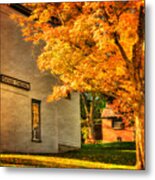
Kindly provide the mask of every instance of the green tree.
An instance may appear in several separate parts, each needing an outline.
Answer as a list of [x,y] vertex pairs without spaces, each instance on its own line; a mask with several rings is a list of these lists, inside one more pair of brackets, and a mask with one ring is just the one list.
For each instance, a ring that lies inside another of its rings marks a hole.
[[82,132],[84,134],[85,138],[90,140],[90,142],[95,142],[95,134],[94,130],[95,120],[101,118],[101,111],[105,108],[106,102],[106,100],[103,94],[99,93],[85,92],[80,94],[81,104],[81,116],[84,121],[81,123],[85,125],[85,127],[83,127]]

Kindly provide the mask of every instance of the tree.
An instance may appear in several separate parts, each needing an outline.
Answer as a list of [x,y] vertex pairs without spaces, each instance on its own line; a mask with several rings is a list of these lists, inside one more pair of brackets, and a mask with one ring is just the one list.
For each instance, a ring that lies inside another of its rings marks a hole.
[[83,135],[84,133],[85,138],[83,139],[85,140],[90,143],[90,142],[92,143],[93,142],[94,143],[96,139],[95,138],[95,132],[94,128],[95,124],[95,120],[101,118],[101,112],[105,106],[106,102],[106,99],[103,94],[99,93],[85,92],[80,94],[81,104],[80,103],[81,111],[82,123],[84,127],[83,129],[82,127],[82,132],[84,129]]
[[[38,68],[43,71],[48,71],[55,75],[60,79],[60,83],[53,88],[52,95],[49,96],[48,100],[53,101],[65,96],[70,92],[74,91],[85,92],[91,92],[93,97],[92,102],[94,101],[96,91],[106,95],[115,97],[115,108],[119,108],[119,111],[128,112],[128,119],[135,119],[136,133],[136,146],[137,168],[141,169],[144,168],[144,83],[144,2],[140,0],[139,1],[107,2],[91,2],[59,3],[23,4],[33,11],[28,18],[17,16],[14,17],[22,28],[23,35],[26,41],[31,41],[35,44],[39,44],[41,41],[45,43],[38,58]],[[90,113],[89,119],[93,135],[93,120],[92,113]],[[91,110],[93,112],[93,102]]]

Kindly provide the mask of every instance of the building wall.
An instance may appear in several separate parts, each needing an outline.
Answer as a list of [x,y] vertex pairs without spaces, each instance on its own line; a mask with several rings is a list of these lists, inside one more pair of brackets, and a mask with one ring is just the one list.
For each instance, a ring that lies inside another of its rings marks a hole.
[[[68,145],[80,147],[79,122],[79,109],[77,108],[80,104],[72,105],[76,103],[79,103],[78,99],[78,95],[73,95],[73,99],[69,101],[65,100],[55,103],[47,103],[46,100],[47,96],[51,93],[51,85],[56,82],[54,78],[50,75],[41,73],[37,69],[35,60],[32,56],[32,44],[23,41],[19,27],[9,18],[9,13],[18,13],[14,10],[13,10],[5,5],[0,5],[0,12],[1,16],[0,25],[0,29],[1,65],[1,73],[15,78],[29,82],[31,85],[31,90],[27,91],[1,83],[0,85],[1,87],[1,94],[0,137],[0,151],[5,152],[46,153],[58,152],[58,145],[59,141]],[[32,121],[31,98],[41,100],[41,136],[42,142],[40,143],[32,142],[32,129],[31,125]],[[71,128],[71,131],[69,132],[68,128]],[[68,113],[63,113],[64,111]]]
[[[58,109],[58,113],[57,114],[59,127],[58,132],[58,142],[60,146],[63,145],[71,146],[73,147],[80,148],[81,144],[81,134],[80,114],[80,105],[79,107],[80,101],[79,94],[77,93],[72,93],[71,96],[71,100],[67,99],[62,99],[57,105]],[[74,104],[72,103],[73,101],[74,103]]]

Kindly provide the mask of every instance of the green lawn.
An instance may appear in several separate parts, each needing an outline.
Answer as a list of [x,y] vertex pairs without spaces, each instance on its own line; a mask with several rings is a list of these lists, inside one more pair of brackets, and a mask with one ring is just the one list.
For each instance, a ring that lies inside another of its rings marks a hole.
[[9,154],[1,154],[0,157],[0,165],[3,166],[7,166],[22,167],[35,167],[41,167],[68,168],[89,168],[110,169],[135,169],[135,161],[136,157],[135,152],[135,144],[130,142],[122,142],[120,143],[116,143],[96,144],[82,145],[81,149],[76,151],[72,151],[64,153],[55,154],[47,155],[31,155]]
[[74,152],[74,151],[66,153],[57,154],[54,156],[59,157],[64,157],[77,159],[86,160],[94,162],[100,162],[116,164],[125,165],[135,165],[135,158],[136,160],[135,151],[135,144],[130,142],[124,142],[122,143],[115,143],[97,144],[93,145],[95,144],[82,145],[82,146],[81,150],[77,151]]

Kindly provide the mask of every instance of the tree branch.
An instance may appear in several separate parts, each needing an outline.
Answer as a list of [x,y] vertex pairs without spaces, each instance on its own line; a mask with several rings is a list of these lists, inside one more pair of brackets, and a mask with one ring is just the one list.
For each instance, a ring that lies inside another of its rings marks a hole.
[[89,115],[89,113],[87,106],[86,99],[86,98],[84,94],[82,92],[81,95],[82,99],[84,106],[84,108],[86,113],[87,119]]
[[139,12],[139,21],[138,25],[137,32],[139,38],[137,42],[133,45],[132,54],[132,61],[134,65],[134,74],[136,81],[141,83],[141,87],[142,89],[144,78],[143,80],[143,75],[141,78],[140,73],[140,71],[143,67],[142,62],[143,56],[142,58],[143,54],[143,52],[142,48],[143,50],[144,34],[145,25],[144,18],[144,8],[145,7],[141,6]]
[[130,65],[128,64],[132,64],[131,63],[128,58],[125,51],[119,41],[119,36],[117,32],[114,32],[114,37],[115,43],[119,49],[121,54],[127,65],[128,66]]

